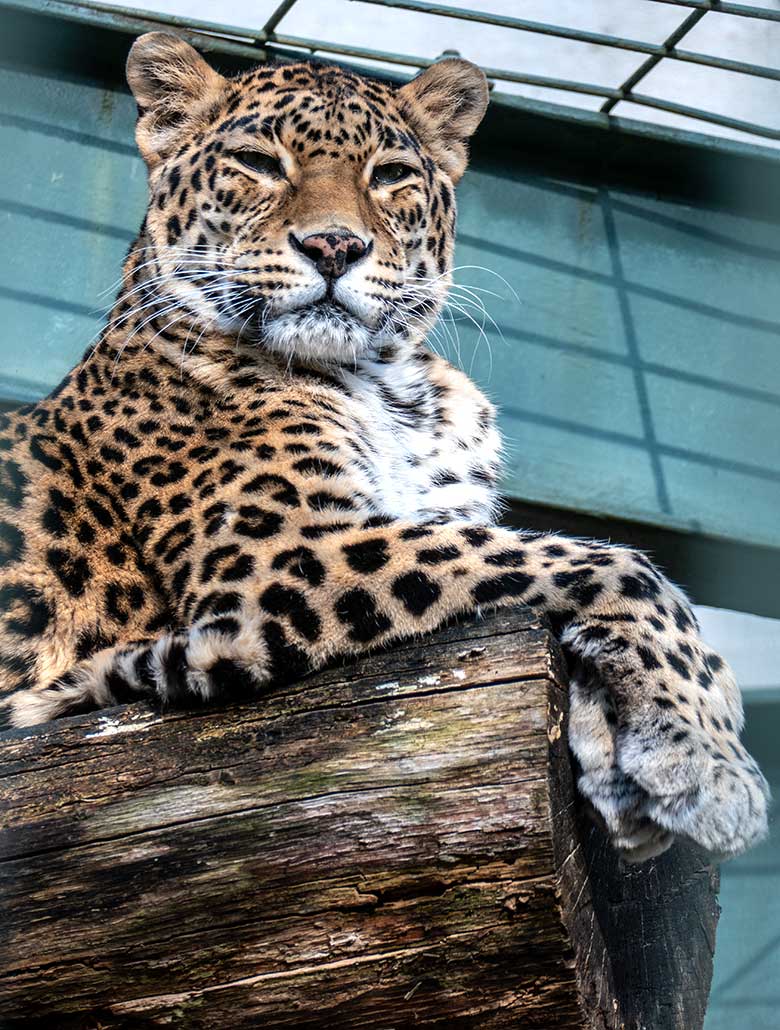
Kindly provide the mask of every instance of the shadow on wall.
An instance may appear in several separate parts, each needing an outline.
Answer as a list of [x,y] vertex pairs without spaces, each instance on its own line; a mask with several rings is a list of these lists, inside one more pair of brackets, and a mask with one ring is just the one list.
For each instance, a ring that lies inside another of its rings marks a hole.
[[[509,493],[540,502],[630,516],[697,531],[777,545],[776,509],[780,500],[780,453],[774,443],[780,430],[780,364],[777,359],[780,313],[774,282],[780,257],[774,227],[722,211],[690,207],[672,201],[561,182],[545,176],[489,175],[478,168],[463,184],[459,265],[487,265],[511,282],[520,299],[496,304],[502,341],[495,332],[489,346],[470,328],[461,333],[462,359],[500,402],[509,449]],[[468,270],[480,287],[502,292],[491,276]]]

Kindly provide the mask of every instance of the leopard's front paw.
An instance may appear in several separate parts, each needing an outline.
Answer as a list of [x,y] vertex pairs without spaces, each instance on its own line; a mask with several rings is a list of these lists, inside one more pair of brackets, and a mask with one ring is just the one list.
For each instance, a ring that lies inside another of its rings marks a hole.
[[767,832],[768,785],[753,759],[745,750],[734,730],[706,731],[699,724],[687,725],[666,710],[663,717],[648,716],[619,742],[619,765],[647,794],[643,810],[652,821],[675,834],[693,839],[716,857],[725,858],[741,853],[761,840]]
[[573,670],[570,683],[569,744],[580,765],[580,773],[577,783],[580,792],[588,803],[591,816],[609,836],[612,844],[627,861],[638,862],[660,855],[674,843],[674,835],[655,823],[646,813],[648,797],[643,788],[620,768],[617,759],[617,715],[612,698],[593,670],[581,666]]
[[[607,796],[613,807],[623,805],[622,819],[647,820],[648,833],[655,827],[672,836],[684,836],[698,843],[715,856],[730,858],[757,843],[767,833],[768,786],[757,765],[738,740],[743,718],[738,692],[727,663],[707,650],[691,631],[673,648],[651,650],[642,642],[637,646],[624,641],[590,657],[613,706],[613,712],[600,700],[611,734],[583,732],[585,708],[572,697],[572,746],[584,769],[579,787],[604,816],[608,805],[603,796]],[[612,752],[596,761],[595,739],[611,741]],[[591,724],[597,691],[589,693]]]

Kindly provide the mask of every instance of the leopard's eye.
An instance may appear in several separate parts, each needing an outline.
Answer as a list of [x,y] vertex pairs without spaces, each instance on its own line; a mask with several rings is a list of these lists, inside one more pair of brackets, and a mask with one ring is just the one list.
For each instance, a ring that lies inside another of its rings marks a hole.
[[398,162],[376,166],[373,172],[371,182],[372,187],[391,185],[399,182],[407,178],[414,173],[414,169],[409,166]]
[[277,179],[284,178],[285,174],[281,162],[276,158],[270,155],[256,151],[238,151],[232,153],[231,156],[240,163],[254,171]]

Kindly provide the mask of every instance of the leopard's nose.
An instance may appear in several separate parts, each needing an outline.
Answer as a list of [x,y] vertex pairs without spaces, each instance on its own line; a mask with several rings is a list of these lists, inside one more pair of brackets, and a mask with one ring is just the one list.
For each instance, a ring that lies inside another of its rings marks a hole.
[[344,229],[311,234],[300,239],[290,232],[290,244],[314,263],[323,277],[327,279],[336,279],[343,275],[350,267],[363,258],[370,252],[372,244],[366,242],[360,237]]

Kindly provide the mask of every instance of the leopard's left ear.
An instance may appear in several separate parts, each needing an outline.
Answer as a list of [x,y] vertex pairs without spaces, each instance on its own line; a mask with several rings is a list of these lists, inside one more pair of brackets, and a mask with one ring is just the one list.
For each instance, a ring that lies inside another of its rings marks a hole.
[[154,32],[138,37],[129,52],[126,69],[127,79],[139,107],[139,118],[136,130],[136,139],[142,155],[150,167],[154,166],[181,137],[184,126],[196,120],[199,113],[209,109],[226,81],[183,39],[165,32]]
[[465,60],[448,58],[435,63],[398,90],[403,113],[416,132],[432,151],[437,161],[447,174],[456,182],[462,175],[468,162],[468,140],[481,122],[488,104],[489,94],[486,76],[477,66]]

